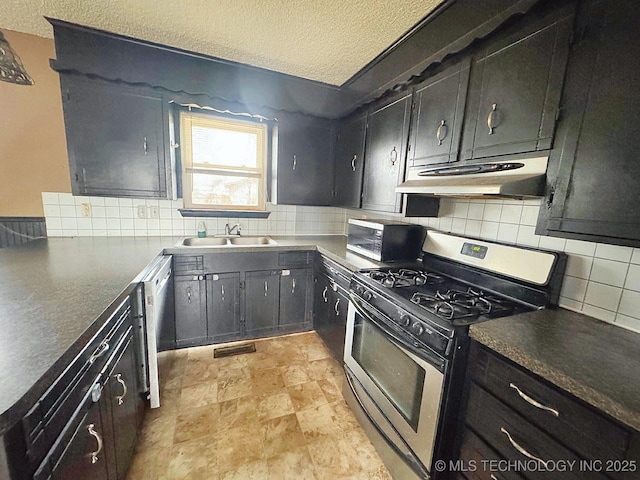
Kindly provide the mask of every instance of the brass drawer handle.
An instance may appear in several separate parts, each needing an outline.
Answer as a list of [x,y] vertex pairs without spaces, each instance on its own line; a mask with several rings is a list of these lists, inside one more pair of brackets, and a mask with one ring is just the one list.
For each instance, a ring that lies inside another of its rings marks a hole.
[[99,459],[98,455],[101,451],[103,447],[103,443],[102,439],[98,433],[94,430],[95,426],[94,424],[88,424],[87,427],[88,433],[96,439],[97,443],[97,450],[90,453],[91,464],[97,463]]
[[520,397],[530,404],[542,410],[548,411],[556,417],[559,417],[559,411],[553,408],[547,406],[535,400],[526,394],[522,391],[514,384],[510,383],[510,387],[516,390],[516,391]]
[[530,459],[538,462],[545,467],[546,462],[538,457],[530,453],[524,448],[517,443],[506,429],[502,427],[500,431],[506,435],[509,441],[514,448],[523,455]]

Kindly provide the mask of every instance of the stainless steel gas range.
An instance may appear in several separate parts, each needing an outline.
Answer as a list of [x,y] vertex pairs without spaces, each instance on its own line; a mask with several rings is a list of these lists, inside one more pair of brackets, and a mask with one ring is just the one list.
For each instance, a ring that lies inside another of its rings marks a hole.
[[343,390],[345,398],[396,479],[421,479],[438,478],[432,463],[450,458],[466,360],[469,324],[556,305],[566,262],[565,254],[502,244],[429,231],[424,242],[422,260],[392,268],[384,268],[355,272],[351,282],[344,360],[346,379]]

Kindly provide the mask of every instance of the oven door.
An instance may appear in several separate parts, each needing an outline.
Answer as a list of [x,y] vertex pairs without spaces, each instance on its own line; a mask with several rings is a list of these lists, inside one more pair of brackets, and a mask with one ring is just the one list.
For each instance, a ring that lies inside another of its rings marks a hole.
[[443,389],[445,360],[433,352],[419,353],[386,316],[352,296],[349,304],[344,358],[348,383],[359,405],[378,432],[382,435],[394,450],[402,455],[407,463],[423,478],[428,478],[432,459]]

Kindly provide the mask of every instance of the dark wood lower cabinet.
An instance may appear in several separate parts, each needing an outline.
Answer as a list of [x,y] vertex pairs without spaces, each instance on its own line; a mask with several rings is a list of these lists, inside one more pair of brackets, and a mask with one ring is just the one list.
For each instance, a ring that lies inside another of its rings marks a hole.
[[284,270],[280,278],[280,294],[279,329],[284,332],[289,328],[293,328],[302,323],[306,323],[311,314],[309,291],[308,285],[310,285],[311,279],[311,270],[306,269],[298,269]]
[[240,338],[242,334],[242,329],[240,317],[240,272],[227,273],[212,274],[206,275],[207,289],[207,317],[208,339],[213,342],[217,343],[234,340]]
[[245,276],[246,288],[245,306],[246,326],[246,337],[257,337],[277,331],[278,324],[279,310],[280,271],[275,271],[264,271],[246,272]]
[[207,330],[206,305],[206,281],[204,275],[182,275],[174,277],[175,295],[175,313],[176,319],[175,323],[176,343],[176,347],[187,347],[206,343],[208,335]]

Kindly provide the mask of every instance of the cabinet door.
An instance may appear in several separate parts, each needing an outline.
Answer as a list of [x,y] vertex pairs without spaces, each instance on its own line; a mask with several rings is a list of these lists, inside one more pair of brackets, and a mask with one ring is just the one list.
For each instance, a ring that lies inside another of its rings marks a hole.
[[279,115],[277,142],[277,169],[274,175],[275,187],[274,192],[275,203],[280,204],[303,205],[330,205],[332,200],[333,180],[333,164],[332,131],[331,124],[326,120],[304,115],[285,114]]
[[314,328],[322,338],[322,334],[328,322],[331,292],[330,291],[330,280],[325,274],[319,274],[316,280],[314,295]]
[[640,246],[640,211],[638,207],[640,164],[637,157],[640,150],[640,137],[637,131],[640,124],[640,95],[636,84],[640,76],[640,36],[636,33],[640,15],[636,1],[620,1],[587,2],[585,10],[578,18],[576,41],[572,48],[562,104],[562,118],[559,125],[557,147],[550,158],[547,209],[543,205],[537,233],[625,245]]
[[553,14],[553,18],[546,17],[529,23],[524,28],[518,25],[513,33],[507,34],[491,44],[474,62],[472,66],[463,137],[463,159],[470,159],[548,149],[551,147],[569,47],[573,11],[571,6]]
[[167,187],[168,172],[165,161],[165,139],[163,102],[161,96],[151,90],[130,88],[102,83],[68,75],[61,75],[61,84],[67,143],[69,156],[72,192],[77,195],[123,196],[165,198],[171,194]]
[[210,341],[218,343],[227,341],[241,337],[240,308],[240,274],[238,272],[207,275],[207,312],[208,334]]
[[101,418],[101,402],[92,404],[81,420],[52,471],[51,478],[55,480],[108,480],[107,461],[104,449],[104,430]]
[[245,310],[246,334],[251,337],[256,336],[260,336],[277,331],[278,327],[279,307],[280,270],[276,271],[262,271],[246,272],[245,276],[246,288]]
[[364,149],[366,122],[366,115],[360,115],[341,122],[337,135],[335,161],[334,192],[333,205],[343,207],[359,208],[361,203],[362,186],[364,167]]
[[129,334],[124,343],[124,349],[117,360],[109,377],[106,401],[110,403],[116,470],[118,480],[123,480],[126,476],[127,471],[133,455],[137,438],[137,412],[142,399],[138,392],[138,387],[135,366],[135,351],[132,334]]
[[206,343],[207,335],[206,300],[205,276],[201,275],[193,276],[174,276],[175,303],[176,339],[177,346],[182,347]]
[[280,280],[280,301],[279,324],[280,329],[290,330],[297,325],[302,326],[307,323],[307,319],[310,313],[310,307],[307,302],[308,292],[308,285],[311,274],[310,269],[293,269],[289,270],[283,270]]
[[410,144],[408,166],[413,167],[456,161],[460,143],[462,123],[467,92],[469,73],[469,62],[467,61],[449,68],[445,71],[429,79],[415,89]]
[[362,209],[391,212],[400,212],[402,207],[402,195],[395,192],[396,186],[402,181],[404,173],[411,101],[411,94],[402,97],[372,112],[368,117],[367,124],[363,192]]
[[346,324],[348,305],[348,298],[345,292],[333,282],[328,281],[328,287],[322,300],[327,297],[326,307],[323,312],[325,316],[316,328],[319,335],[325,344],[339,362],[343,362],[346,328]]

